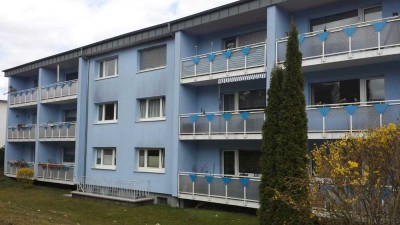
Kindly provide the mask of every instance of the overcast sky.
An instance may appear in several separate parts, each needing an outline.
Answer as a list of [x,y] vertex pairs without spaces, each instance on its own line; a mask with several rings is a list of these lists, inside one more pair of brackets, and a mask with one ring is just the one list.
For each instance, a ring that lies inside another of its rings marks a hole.
[[[179,18],[229,3],[236,0],[55,0],[12,0],[3,2],[0,8],[0,71],[38,59],[125,33]],[[7,99],[4,94],[7,90],[8,80],[1,71],[0,76],[0,99]]]

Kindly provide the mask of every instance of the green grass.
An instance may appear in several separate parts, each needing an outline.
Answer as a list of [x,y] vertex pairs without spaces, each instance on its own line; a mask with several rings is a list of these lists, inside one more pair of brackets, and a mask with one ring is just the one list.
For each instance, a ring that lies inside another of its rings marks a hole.
[[10,225],[19,224],[39,225],[54,224],[116,224],[171,225],[196,225],[194,224],[219,225],[241,224],[248,225],[257,224],[257,217],[253,215],[200,209],[187,209],[173,208],[166,206],[128,206],[112,204],[96,201],[62,196],[70,191],[60,189],[38,186],[34,186],[31,188],[25,188],[14,180],[0,177],[0,224],[6,224]]

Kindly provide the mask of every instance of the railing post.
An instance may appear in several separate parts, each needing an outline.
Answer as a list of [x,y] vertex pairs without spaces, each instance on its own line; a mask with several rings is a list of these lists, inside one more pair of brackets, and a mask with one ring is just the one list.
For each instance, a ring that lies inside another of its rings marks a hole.
[[226,130],[225,135],[227,139],[228,137],[228,121],[225,121],[226,125],[225,129],[226,127]]
[[350,115],[350,132],[351,136],[353,132],[353,124],[352,115]]
[[208,133],[210,139],[211,137],[211,121],[207,122],[209,123],[209,132]]
[[352,38],[353,37],[349,36],[349,59],[353,58],[352,57]]
[[325,56],[325,41],[323,41],[322,44],[322,62],[325,62],[326,61]]
[[381,47],[381,33],[379,30],[378,35],[378,50],[377,54],[380,55],[382,54]]
[[325,139],[326,136],[326,132],[325,134],[326,130],[326,125],[325,120],[325,116],[322,117],[323,121],[323,136]]

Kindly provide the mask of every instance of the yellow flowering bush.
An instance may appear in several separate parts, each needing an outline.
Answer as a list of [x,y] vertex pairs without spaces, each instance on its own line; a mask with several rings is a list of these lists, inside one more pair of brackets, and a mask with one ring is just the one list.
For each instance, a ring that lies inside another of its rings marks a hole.
[[30,168],[22,168],[18,170],[16,175],[17,181],[21,182],[26,187],[31,187],[33,183],[33,179],[34,173],[32,169]]
[[336,141],[326,142],[313,151],[314,169],[311,178],[311,195],[310,200],[312,205],[322,211],[336,224],[400,224],[400,128],[394,124],[390,124],[384,127],[368,131],[357,137],[351,136]]

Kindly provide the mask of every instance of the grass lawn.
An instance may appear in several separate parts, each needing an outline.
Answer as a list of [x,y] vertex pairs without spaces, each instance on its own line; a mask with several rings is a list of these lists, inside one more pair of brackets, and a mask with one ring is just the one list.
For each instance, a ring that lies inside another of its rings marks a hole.
[[0,174],[0,224],[6,224],[10,225],[19,224],[39,225],[52,224],[79,224],[83,225],[90,224],[127,224],[168,225],[193,225],[198,224],[205,225],[219,224],[223,225],[238,224],[250,225],[257,224],[257,217],[253,215],[200,209],[187,209],[173,208],[166,206],[127,206],[111,204],[92,200],[85,200],[62,196],[70,191],[60,189],[38,186],[34,186],[31,188],[25,188],[13,180],[6,178],[1,178]]

